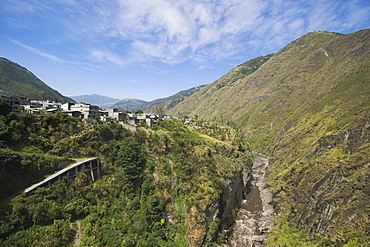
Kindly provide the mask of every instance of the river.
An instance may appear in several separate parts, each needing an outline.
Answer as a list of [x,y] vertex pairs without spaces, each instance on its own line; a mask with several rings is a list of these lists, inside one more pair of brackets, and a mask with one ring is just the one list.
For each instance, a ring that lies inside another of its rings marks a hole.
[[260,246],[264,246],[264,242],[267,240],[266,233],[274,226],[273,223],[275,216],[273,208],[270,203],[272,199],[272,194],[267,188],[265,176],[266,167],[268,166],[269,159],[256,153],[252,169],[252,179],[250,191],[245,197],[238,212],[235,223],[227,244],[223,245],[223,247],[237,247]]

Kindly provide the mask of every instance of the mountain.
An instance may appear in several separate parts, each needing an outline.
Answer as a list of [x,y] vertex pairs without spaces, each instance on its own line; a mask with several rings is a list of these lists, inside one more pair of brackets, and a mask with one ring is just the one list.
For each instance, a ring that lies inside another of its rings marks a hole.
[[187,97],[198,91],[206,85],[200,85],[202,86],[197,86],[189,89],[183,90],[175,94],[168,97],[158,99],[151,101],[146,101],[138,99],[123,99],[119,100],[105,96],[95,94],[89,95],[71,96],[71,98],[77,102],[83,102],[91,104],[100,106],[102,108],[118,108],[124,110],[134,111],[139,110],[144,110],[156,112],[158,109],[162,109],[162,103],[172,102],[176,101],[177,103],[183,101]]
[[[114,122],[100,125],[88,125],[80,119],[63,114],[37,115],[19,114],[3,114],[0,119],[0,195],[5,204],[0,206],[0,246],[30,246],[38,243],[49,246],[69,246],[79,241],[80,245],[107,246],[225,246],[238,209],[246,194],[255,183],[263,191],[265,186],[252,182],[266,179],[273,198],[272,204],[278,218],[272,232],[255,222],[249,225],[262,234],[268,234],[268,241],[253,237],[256,245],[277,246],[368,246],[370,242],[370,188],[368,182],[370,178],[370,29],[346,35],[326,32],[312,32],[296,40],[277,53],[257,58],[240,65],[218,80],[186,98],[168,110],[175,114],[192,116],[199,119],[218,121],[202,123],[202,128],[172,120],[160,122],[149,129],[141,128],[133,132]],[[76,180],[61,179],[48,188],[41,188],[28,196],[23,193],[7,202],[6,198],[17,191],[43,179],[45,174],[52,174],[69,158],[98,157],[101,161],[101,178],[94,177],[94,170],[67,172]],[[250,149],[270,155],[266,175],[251,173],[252,161]],[[264,211],[260,217],[268,220]]]
[[[261,56],[250,60],[238,66],[220,79],[211,84],[207,85],[203,85],[198,87],[192,92],[194,93],[201,90],[205,87],[205,89],[201,92],[212,94],[213,91],[220,89],[227,85],[229,87],[235,82],[244,77],[254,72],[267,61],[270,59],[273,54],[268,54],[270,55]],[[194,96],[188,99],[186,98],[192,94],[190,94],[185,97],[170,98],[166,101],[161,104],[155,107],[162,107],[163,111],[167,111],[174,115],[179,113],[185,115],[191,114],[191,113],[183,109],[182,103],[179,107],[176,107],[179,103],[187,99],[187,101],[185,102],[194,101]],[[209,97],[205,95],[203,98],[208,100]],[[193,116],[197,116],[196,112]],[[200,101],[204,99],[201,97]],[[188,105],[192,105],[191,103]]]
[[172,100],[177,100],[179,103],[187,97],[203,88],[205,86],[199,86],[184,90],[181,91],[171,96],[164,98],[154,100],[150,102],[138,99],[120,99],[122,100],[96,94],[88,95],[83,95],[66,97],[48,86],[25,68],[4,58],[0,58],[0,92],[4,93],[8,95],[12,95],[35,99],[46,99],[64,103],[65,102],[83,102],[99,106],[102,108],[120,108],[120,109],[133,111],[138,110],[146,110],[149,108],[156,111],[155,105]]
[[76,103],[76,101],[70,97],[66,96],[64,96],[68,101],[69,102]]
[[93,105],[97,105],[101,107],[103,107],[107,105],[109,106],[113,104],[115,104],[113,103],[120,100],[118,99],[117,99],[109,97],[96,94],[92,94],[90,95],[86,94],[84,95],[74,96],[70,96],[70,98],[71,98],[77,102],[83,102],[88,103]]
[[0,88],[5,94],[10,95],[19,96],[33,99],[44,100],[50,100],[58,102],[68,102],[68,99],[62,95],[57,91],[51,88],[39,79],[27,69],[19,65],[4,58],[0,58]]
[[335,245],[349,243],[359,246],[368,243],[370,230],[368,222],[370,214],[369,166],[370,158],[370,28],[346,35],[320,31],[311,32],[297,39],[256,67],[254,72],[243,74],[243,65],[237,67],[219,79],[184,100],[169,110],[169,114],[194,117],[205,120],[214,120],[234,126],[244,133],[253,149],[271,156],[268,172],[268,182],[274,193],[273,203],[279,219],[276,229],[270,240],[272,246],[283,246],[288,242],[301,241],[290,233],[300,231],[312,241],[318,236]]
[[122,99],[109,106],[109,108],[116,108],[124,110],[132,111],[141,110],[145,110],[147,105],[149,102],[143,100],[137,99]]
[[163,105],[164,108],[165,106],[169,104],[174,105],[182,101],[191,95],[205,87],[207,85],[201,85],[185,90],[183,90],[171,96],[164,98],[157,99],[152,101],[148,103],[147,108],[147,109],[151,109],[154,111]]

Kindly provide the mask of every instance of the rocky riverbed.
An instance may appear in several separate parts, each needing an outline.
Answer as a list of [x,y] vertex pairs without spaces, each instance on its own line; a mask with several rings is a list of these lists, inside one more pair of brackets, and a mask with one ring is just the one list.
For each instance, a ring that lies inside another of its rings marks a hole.
[[271,204],[272,196],[266,185],[265,174],[266,168],[268,165],[269,159],[256,153],[253,165],[252,180],[249,191],[250,191],[245,197],[238,212],[232,232],[229,238],[228,243],[222,246],[236,247],[263,246],[267,239],[266,234],[273,226],[273,222],[275,217],[273,208]]

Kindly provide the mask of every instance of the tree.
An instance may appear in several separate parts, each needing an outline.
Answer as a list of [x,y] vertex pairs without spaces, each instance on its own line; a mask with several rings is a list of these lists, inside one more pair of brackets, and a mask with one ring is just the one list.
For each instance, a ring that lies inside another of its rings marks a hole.
[[1,97],[0,98],[0,115],[3,115],[4,116],[8,114],[11,110],[11,109],[8,103]]
[[3,120],[1,116],[0,118],[0,148],[6,146],[6,142],[8,141],[9,135],[8,127],[4,121]]
[[124,181],[124,189],[126,193],[130,194],[136,191],[140,186],[142,182],[142,173],[144,169],[146,162],[146,158],[139,143],[131,137],[126,137],[123,142],[118,153],[118,164],[122,167],[123,171]]

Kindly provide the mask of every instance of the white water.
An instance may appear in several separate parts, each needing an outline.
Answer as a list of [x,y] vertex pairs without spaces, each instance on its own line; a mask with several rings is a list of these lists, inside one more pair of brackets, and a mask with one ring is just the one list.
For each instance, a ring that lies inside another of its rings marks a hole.
[[223,245],[225,247],[238,247],[259,246],[263,246],[265,241],[267,240],[266,233],[273,227],[274,213],[273,208],[271,204],[272,196],[271,192],[267,189],[265,175],[265,171],[268,164],[268,159],[256,154],[253,166],[253,179],[250,193],[248,193],[242,203],[237,215],[235,223],[227,244]]

